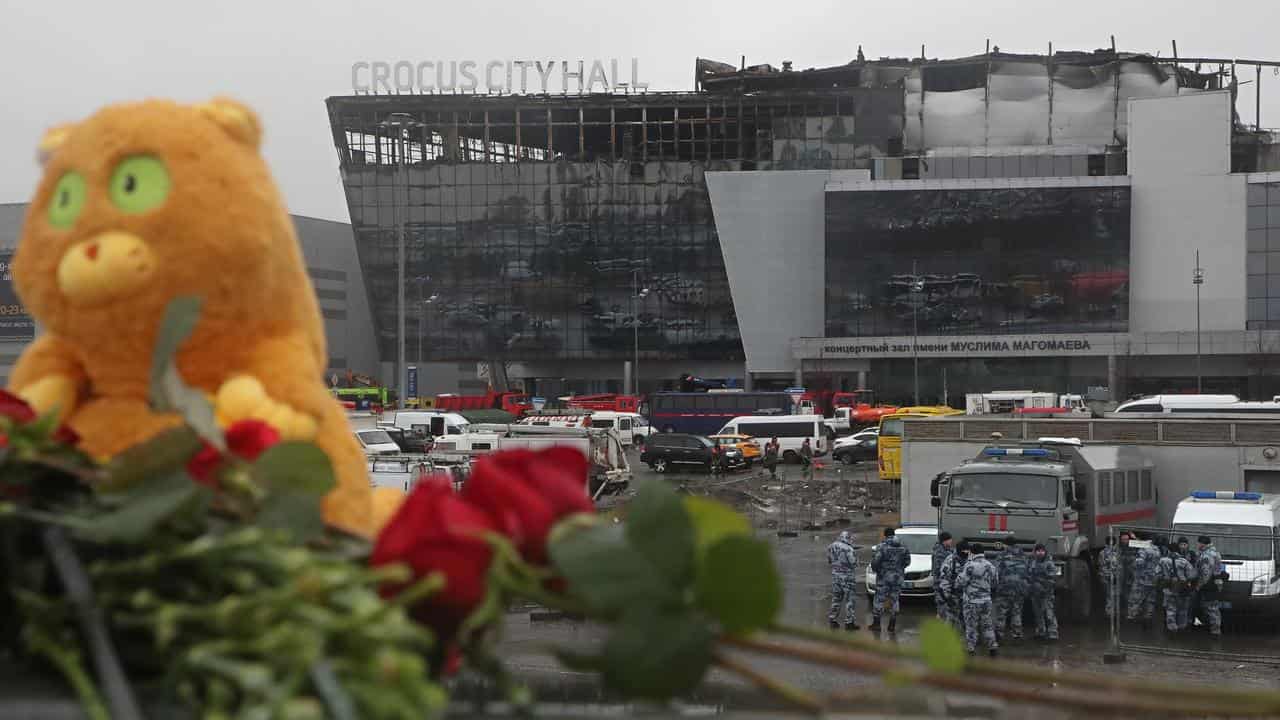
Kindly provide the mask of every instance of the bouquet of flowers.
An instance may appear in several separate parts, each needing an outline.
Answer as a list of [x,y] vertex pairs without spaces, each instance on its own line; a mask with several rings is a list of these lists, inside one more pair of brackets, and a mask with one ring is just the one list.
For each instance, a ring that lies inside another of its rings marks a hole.
[[925,624],[919,648],[781,623],[782,587],[770,547],[739,513],[707,498],[683,496],[663,483],[646,483],[627,506],[625,522],[597,515],[586,491],[587,460],[571,448],[494,453],[478,460],[460,493],[446,478],[422,478],[373,544],[324,526],[319,501],[334,482],[327,457],[311,444],[282,442],[273,427],[253,420],[219,429],[205,398],[183,384],[171,360],[198,312],[198,303],[182,300],[172,305],[157,346],[152,393],[156,407],[182,413],[184,424],[100,466],[74,448],[75,436],[8,393],[0,393],[0,566],[3,579],[0,646],[22,662],[52,666],[68,681],[90,718],[142,718],[138,695],[149,691],[207,718],[431,718],[447,707],[446,678],[463,663],[496,679],[508,698],[523,705],[531,694],[503,668],[496,651],[507,604],[519,598],[571,613],[608,630],[597,645],[554,649],[566,666],[593,672],[619,697],[666,701],[692,691],[717,666],[798,709],[816,714],[851,697],[812,695],[756,670],[747,658],[762,654],[838,671],[882,676],[885,689],[924,687],[1092,710],[1257,716],[1280,713],[1280,693],[1159,685],[1107,677],[1059,674],[1049,688],[1040,669],[967,657],[956,633],[938,621]]

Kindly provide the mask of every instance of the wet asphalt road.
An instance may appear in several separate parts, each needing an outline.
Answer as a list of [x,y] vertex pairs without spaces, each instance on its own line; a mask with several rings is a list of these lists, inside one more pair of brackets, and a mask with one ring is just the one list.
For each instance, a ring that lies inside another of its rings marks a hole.
[[[1126,651],[1127,659],[1119,664],[1103,665],[1103,654],[1111,645],[1110,629],[1099,607],[1096,619],[1085,626],[1060,620],[1060,640],[1054,644],[1034,640],[1010,641],[1001,648],[1001,655],[1045,667],[1047,681],[1051,673],[1076,671],[1126,675],[1175,682],[1236,685],[1243,687],[1280,688],[1280,633],[1274,625],[1251,624],[1229,627],[1221,639],[1211,639],[1202,628],[1172,638],[1159,628],[1147,631],[1128,623],[1121,629],[1121,642],[1155,647],[1159,652]],[[839,531],[801,532],[795,537],[781,537],[774,529],[757,529],[757,535],[773,543],[784,586],[783,622],[825,629],[830,599],[830,577],[824,550]],[[598,628],[568,620],[532,621],[528,609],[509,613],[501,652],[511,665],[529,670],[553,671],[559,666],[543,651],[549,644],[588,645],[602,638]],[[813,670],[774,658],[752,658],[754,664],[768,673],[810,690],[825,692],[847,689],[873,680]],[[918,643],[920,623],[934,616],[932,599],[903,599],[896,635],[881,632],[884,640],[909,644]],[[863,573],[870,558],[870,549],[883,527],[898,522],[895,513],[854,517],[850,530],[855,534]],[[861,593],[856,604],[861,634],[867,635],[869,599]],[[656,477],[678,483],[683,478],[678,475],[659,476],[633,462],[637,482]],[[749,512],[757,528],[779,518]],[[1186,656],[1208,652],[1208,656]],[[1254,662],[1259,657],[1270,662]]]

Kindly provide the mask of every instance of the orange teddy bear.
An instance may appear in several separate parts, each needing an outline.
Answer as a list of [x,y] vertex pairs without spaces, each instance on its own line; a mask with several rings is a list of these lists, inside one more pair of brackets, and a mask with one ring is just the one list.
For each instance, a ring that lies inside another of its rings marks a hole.
[[257,417],[275,426],[286,440],[313,441],[331,457],[338,483],[322,503],[327,522],[369,536],[391,515],[400,493],[374,494],[368,481],[365,460],[340,405],[321,382],[327,359],[321,315],[290,219],[259,150],[261,130],[255,113],[234,101],[219,99],[192,107],[160,100],[106,107],[82,122],[49,130],[38,148],[45,173],[30,204],[12,269],[17,291],[44,331],[23,353],[10,377],[11,388],[41,413],[55,411],[81,436],[81,447],[96,457],[110,457],[181,422],[177,415],[154,413],[148,402],[152,351],[167,303],[181,295],[199,295],[205,300],[197,328],[176,355],[182,379],[213,397],[216,416],[224,427],[238,420]]

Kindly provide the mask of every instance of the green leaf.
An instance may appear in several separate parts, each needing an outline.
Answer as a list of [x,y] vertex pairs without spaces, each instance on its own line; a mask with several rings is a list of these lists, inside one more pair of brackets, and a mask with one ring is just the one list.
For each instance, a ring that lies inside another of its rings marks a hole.
[[770,547],[766,542],[749,537],[732,535],[721,539],[709,548],[696,580],[696,594],[698,605],[716,618],[727,632],[734,634],[744,634],[767,626],[774,621],[782,605],[782,588]]
[[200,488],[182,471],[157,476],[135,485],[125,494],[121,509],[98,516],[92,525],[81,530],[79,534],[89,540],[104,543],[117,542],[131,544],[145,540],[162,524],[182,513],[187,504],[197,500],[200,496]]
[[335,486],[336,482],[331,462],[326,454],[316,445],[300,442],[287,442],[271,446],[255,460],[251,467],[252,479],[262,487],[272,491],[289,491],[301,494],[323,495]]
[[920,639],[922,655],[927,666],[932,670],[940,672],[957,673],[963,671],[966,661],[966,651],[964,642],[952,626],[936,618],[930,618],[921,626]]
[[182,296],[172,300],[166,309],[153,351],[150,379],[150,401],[156,412],[177,412],[203,438],[221,451],[226,450],[222,432],[216,421],[212,405],[202,392],[188,386],[182,379],[176,364],[176,351],[196,328],[203,300],[195,296]]
[[664,611],[650,607],[634,607],[626,612],[606,640],[603,651],[604,667],[603,680],[607,686],[629,697],[657,700],[667,700],[694,690],[701,682],[712,660],[715,636],[704,617],[695,612]]
[[311,493],[282,489],[274,492],[265,499],[260,506],[255,517],[255,524],[265,529],[288,532],[296,542],[306,542],[323,534],[325,528],[322,514],[320,497]]
[[708,549],[722,538],[733,535],[744,536],[752,536],[752,529],[748,519],[725,504],[702,497],[689,496],[682,499],[685,509],[694,527],[696,548],[699,558],[703,557]]
[[694,562],[694,527],[679,495],[664,481],[650,481],[643,485],[628,507],[625,525],[627,541],[665,578],[676,587],[685,587],[692,578]]
[[189,427],[181,426],[166,431],[143,443],[134,446],[117,455],[107,466],[107,480],[105,486],[111,489],[124,489],[152,477],[182,470],[191,457],[201,449],[200,437]]
[[575,532],[552,543],[549,548],[550,557],[556,569],[568,582],[570,592],[601,613],[613,614],[631,605],[665,605],[677,602],[680,596],[657,572],[647,559],[628,544],[622,527],[617,524],[608,524]]

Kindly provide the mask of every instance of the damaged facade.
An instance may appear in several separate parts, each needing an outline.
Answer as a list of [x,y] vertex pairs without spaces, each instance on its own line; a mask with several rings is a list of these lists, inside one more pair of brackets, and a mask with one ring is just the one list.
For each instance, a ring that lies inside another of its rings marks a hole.
[[[744,179],[802,172],[819,186],[815,238],[832,243],[822,212],[824,182],[924,183],[996,178],[1116,179],[1068,202],[1032,184],[1024,191],[1047,207],[1107,208],[1107,222],[1073,226],[1106,231],[1095,272],[1126,272],[1129,195],[1126,178],[1132,100],[1230,92],[1234,109],[1235,74],[1219,61],[1178,61],[1111,51],[1018,55],[995,52],[955,60],[878,59],[802,71],[697,60],[695,92],[612,95],[408,95],[331,97],[327,104],[361,262],[374,315],[385,378],[397,353],[397,246],[403,230],[406,250],[406,350],[409,362],[423,366],[422,392],[455,390],[476,380],[476,361],[503,358],[512,380],[539,394],[622,390],[622,362],[639,357],[641,391],[670,388],[680,373],[742,378],[744,373],[763,383],[792,383],[780,359],[754,367],[744,308],[754,308],[733,258],[726,217],[713,203],[707,176]],[[812,285],[818,292],[817,309],[796,315],[816,319],[817,329],[798,328],[793,337],[834,332],[832,297],[837,297],[838,329],[857,335],[859,288],[833,288],[819,261]],[[1272,163],[1270,134],[1242,123],[1231,109],[1222,120],[1231,140],[1230,171],[1265,171]],[[989,298],[984,318],[972,327],[1012,332],[1044,331],[998,324],[1029,314]],[[1128,300],[1099,314],[1082,310],[1091,323],[1122,333],[1128,326]],[[901,332],[901,319],[891,313],[867,326]],[[912,272],[902,254],[882,269],[890,275]],[[838,381],[846,385],[876,377],[869,366]],[[776,288],[771,301],[785,306],[795,287]],[[815,246],[810,253],[831,262],[830,247]],[[848,244],[839,261],[858,265]],[[1004,280],[1037,288],[1048,280]],[[1041,257],[1027,267],[1061,267]],[[984,262],[1002,264],[998,251]],[[803,234],[795,223],[785,233]]]

